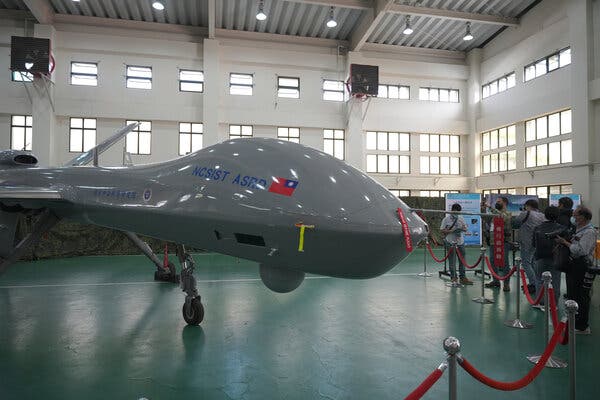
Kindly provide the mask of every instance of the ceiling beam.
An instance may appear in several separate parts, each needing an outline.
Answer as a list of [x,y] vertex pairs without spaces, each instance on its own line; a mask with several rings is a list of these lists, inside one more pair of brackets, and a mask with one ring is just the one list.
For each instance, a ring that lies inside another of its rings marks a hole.
[[433,56],[437,58],[442,58],[464,62],[466,58],[466,53],[462,51],[458,51],[439,49],[434,49],[415,47],[406,46],[371,43],[366,43],[362,50],[367,51],[410,55],[417,56]]
[[348,47],[348,42],[340,40],[321,38],[309,37],[305,37],[268,33],[243,31],[223,29],[216,28],[216,37],[219,39],[228,39],[251,40],[265,42],[273,42],[293,44],[326,47],[336,48],[338,46]]
[[29,11],[23,10],[1,9],[0,10],[0,19],[15,19],[17,20],[26,19],[30,20],[35,18],[31,12]]
[[373,8],[374,0],[284,0],[288,2],[292,2],[310,4],[325,6],[329,7],[331,6],[340,8],[363,9],[369,9]]
[[47,0],[24,0],[24,2],[33,15],[40,24],[53,24],[55,14],[53,9]]
[[350,43],[351,51],[360,51],[373,31],[381,22],[386,13],[394,3],[394,0],[376,0],[373,8],[369,9],[365,15],[363,15],[358,26],[351,36]]
[[497,16],[482,14],[457,11],[416,6],[411,6],[399,4],[393,4],[388,10],[389,13],[431,17],[445,19],[457,20],[504,26],[510,26],[519,27],[519,20],[516,18],[501,17]]

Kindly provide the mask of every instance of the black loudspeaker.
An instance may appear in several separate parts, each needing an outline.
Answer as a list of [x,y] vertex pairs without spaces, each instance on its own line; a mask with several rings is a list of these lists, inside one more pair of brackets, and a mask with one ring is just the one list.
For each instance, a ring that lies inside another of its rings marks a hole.
[[47,74],[49,72],[50,54],[50,40],[43,38],[11,36],[11,65],[10,70],[17,71],[35,73],[43,73]]
[[378,76],[378,66],[351,64],[350,67],[350,80],[351,94],[363,94],[376,96],[378,92],[379,81]]

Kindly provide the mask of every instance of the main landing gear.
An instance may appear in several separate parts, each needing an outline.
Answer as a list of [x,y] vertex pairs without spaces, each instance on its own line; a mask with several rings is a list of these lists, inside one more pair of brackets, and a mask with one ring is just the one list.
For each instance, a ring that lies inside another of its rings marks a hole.
[[177,255],[182,267],[180,275],[181,277],[181,287],[186,295],[182,310],[183,317],[187,324],[192,325],[199,325],[202,321],[204,317],[204,308],[201,302],[201,298],[197,290],[196,279],[193,274],[195,265],[192,256],[185,251],[185,247],[182,245],[177,245]]

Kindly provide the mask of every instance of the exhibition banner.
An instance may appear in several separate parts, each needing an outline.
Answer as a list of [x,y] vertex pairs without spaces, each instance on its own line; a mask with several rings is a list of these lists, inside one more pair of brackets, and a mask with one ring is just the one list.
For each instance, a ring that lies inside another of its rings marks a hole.
[[558,206],[558,200],[562,197],[568,197],[572,199],[573,201],[573,208],[574,210],[577,206],[581,205],[581,195],[579,194],[550,194],[549,197],[549,205]]
[[[481,195],[477,193],[448,193],[445,197],[445,207],[446,211],[450,211],[453,204],[457,203],[461,205],[462,209],[462,212],[467,212],[480,213],[481,201]],[[477,215],[462,215],[467,225],[467,232],[464,233],[465,245],[477,245],[481,246],[482,242],[481,237],[481,233],[482,229],[481,224],[481,216]]]
[[504,239],[504,219],[501,217],[493,217],[493,242],[494,266],[499,267],[504,267],[505,256]]

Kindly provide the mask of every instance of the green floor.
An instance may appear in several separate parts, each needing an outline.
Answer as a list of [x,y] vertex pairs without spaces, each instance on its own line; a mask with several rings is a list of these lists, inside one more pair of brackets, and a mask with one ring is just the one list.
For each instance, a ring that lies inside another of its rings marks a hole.
[[[515,316],[515,281],[511,294],[486,289],[486,295],[497,300],[495,305],[480,305],[470,300],[480,294],[480,286],[459,289],[446,287],[438,277],[424,278],[415,275],[423,268],[423,254],[420,250],[388,274],[373,280],[357,281],[315,277],[306,280],[297,291],[283,295],[272,293],[260,283],[256,264],[218,255],[197,255],[199,287],[207,313],[201,327],[187,327],[181,316],[183,295],[176,285],[152,282],[152,266],[143,256],[88,257],[17,264],[0,279],[0,399],[234,399],[402,399],[443,361],[442,339],[451,335],[460,338],[465,358],[493,379],[512,381],[521,378],[533,366],[524,357],[543,351],[543,313],[525,306],[521,317],[536,325],[531,331],[506,328],[502,322]],[[568,370],[544,370],[534,383],[519,392],[500,392],[484,386],[459,369],[458,399],[567,399]],[[594,399],[600,361],[600,347],[596,343],[600,333],[599,297],[593,297],[591,323],[594,335],[577,338],[579,399]],[[424,398],[447,399],[447,372]],[[556,355],[567,358],[567,347],[559,346]],[[470,262],[476,258],[476,251],[467,254]],[[430,270],[438,268],[429,257]]]

